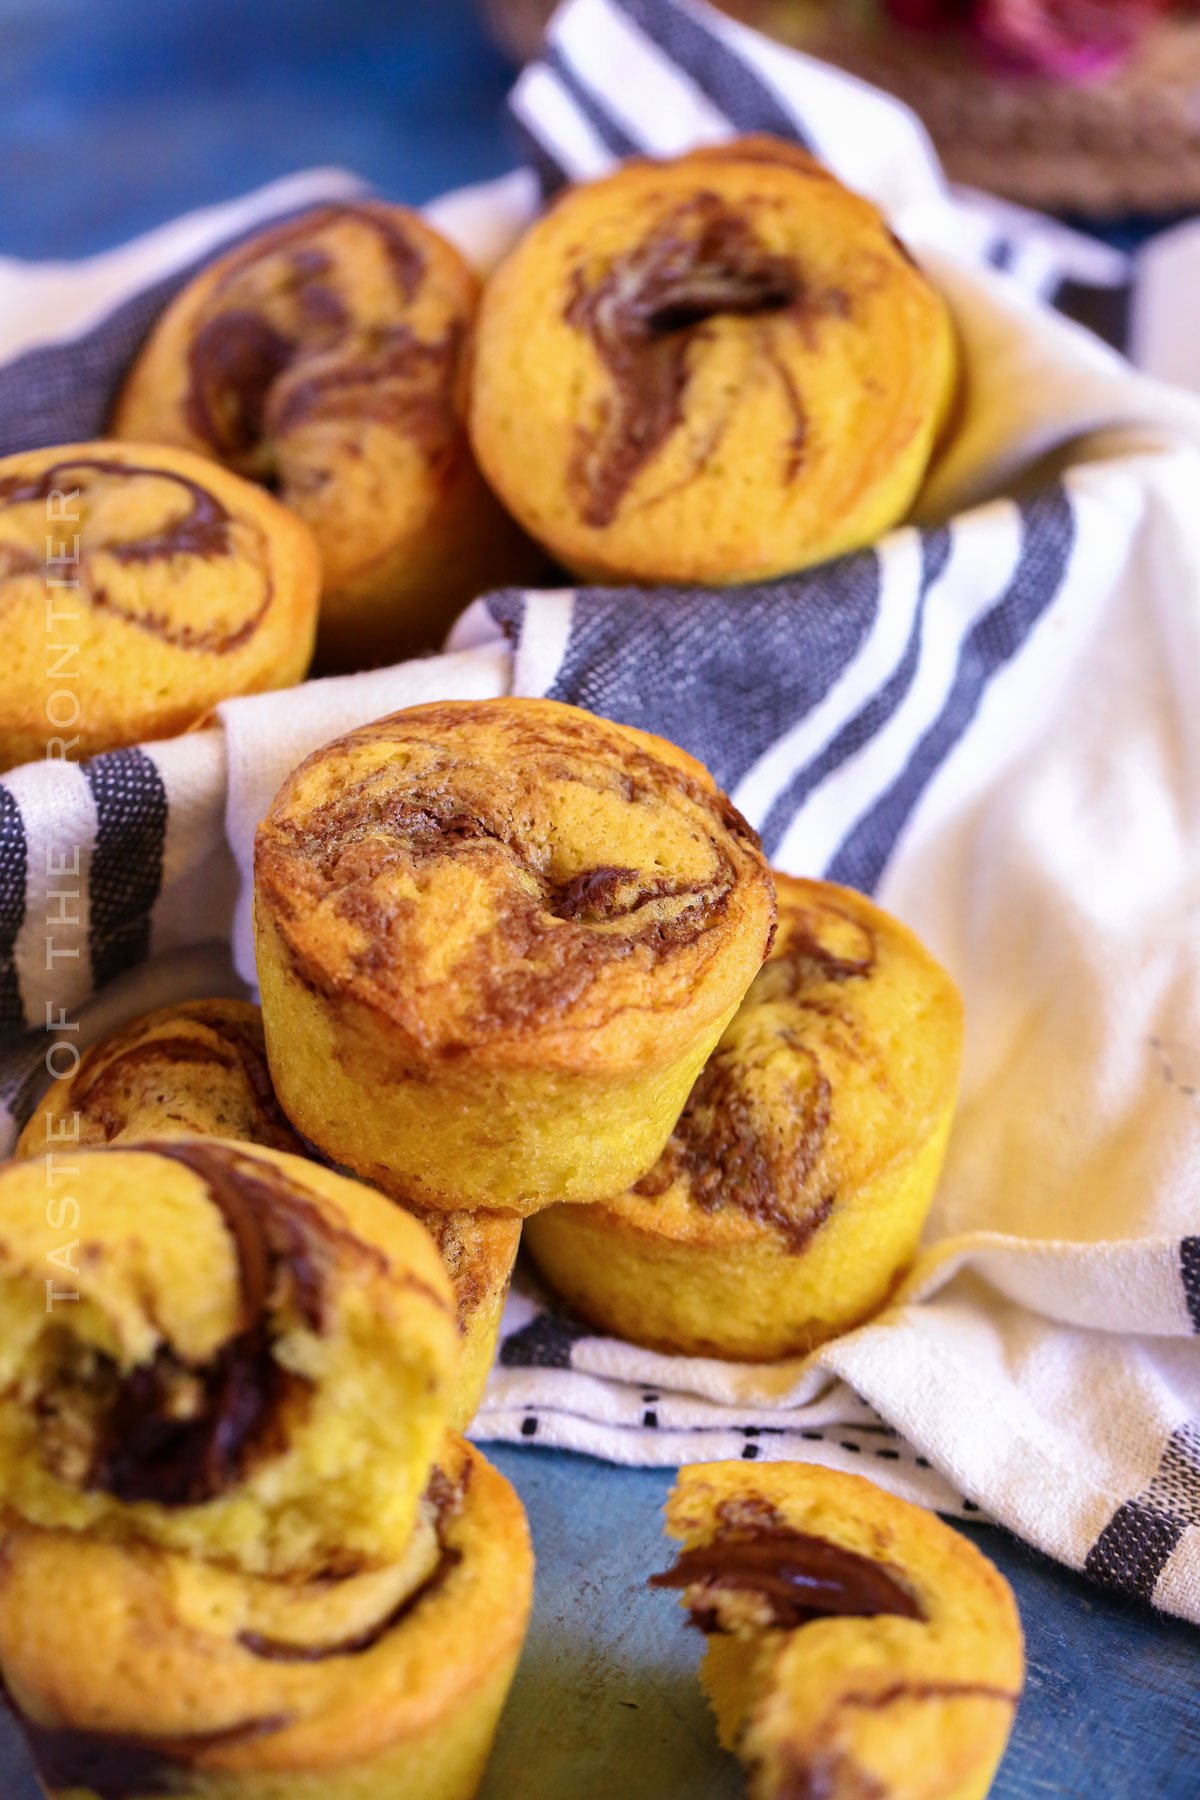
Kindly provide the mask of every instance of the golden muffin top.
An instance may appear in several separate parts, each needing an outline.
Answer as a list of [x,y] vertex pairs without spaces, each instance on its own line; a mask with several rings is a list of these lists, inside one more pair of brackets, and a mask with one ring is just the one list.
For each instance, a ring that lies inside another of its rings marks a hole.
[[775,874],[779,923],[772,952],[697,1081],[660,1161],[631,1192],[605,1204],[682,1238],[726,1233],[736,1237],[765,1226],[801,1250],[837,1202],[920,1149],[954,1100],[962,1040],[961,998],[950,978],[901,923],[852,889]]
[[767,951],[774,920],[773,886],[755,836],[700,764],[666,742],[553,701],[500,700],[419,706],[358,730],[311,756],[285,783],[257,835],[255,871],[258,928],[278,931],[298,979],[333,1001],[354,1001],[385,1015],[418,1059],[475,1054],[518,1065],[526,1059],[599,1067],[656,1059],[737,1004]]
[[135,1020],[85,1051],[74,1074],[53,1083],[20,1137],[17,1157],[33,1156],[69,1144],[93,1145],[195,1135],[228,1137],[302,1154],[302,1147],[274,1096],[267,1064],[260,1008],[236,999],[210,999],[162,1008]]
[[491,484],[526,528],[578,572],[652,581],[736,581],[786,572],[867,542],[903,515],[915,493],[952,397],[957,358],[947,305],[873,206],[795,147],[758,136],[663,161],[633,159],[604,177],[565,189],[511,252],[484,288],[473,368],[470,423],[475,452]]
[[7,630],[0,674],[0,760],[9,763],[39,754],[53,741],[56,755],[77,759],[98,751],[186,730],[222,699],[300,678],[311,655],[318,599],[317,552],[308,530],[270,497],[199,457],[155,446],[101,441],[26,452],[0,460],[0,591]]
[[[266,229],[204,269],[169,305],[131,372],[113,415],[113,435],[179,444],[202,453],[255,480],[266,481],[318,533],[326,586],[335,588],[393,543],[406,524],[406,509],[427,503],[407,487],[417,475],[437,488],[466,453],[462,415],[465,405],[463,356],[477,301],[478,282],[458,251],[416,213],[387,203],[365,200],[322,206]],[[384,499],[368,472],[381,457],[393,481]]]

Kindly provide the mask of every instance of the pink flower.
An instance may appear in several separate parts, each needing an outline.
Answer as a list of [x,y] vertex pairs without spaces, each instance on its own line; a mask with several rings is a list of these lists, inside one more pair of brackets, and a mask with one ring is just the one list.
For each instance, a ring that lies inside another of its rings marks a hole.
[[1101,78],[1126,59],[1161,8],[1161,0],[978,0],[972,11],[975,28],[985,45],[1006,65],[1014,70],[1077,83]]

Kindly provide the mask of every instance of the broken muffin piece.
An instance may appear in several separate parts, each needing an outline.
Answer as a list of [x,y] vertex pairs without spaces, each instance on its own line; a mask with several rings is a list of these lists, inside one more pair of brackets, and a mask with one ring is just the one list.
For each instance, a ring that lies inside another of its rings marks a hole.
[[721,1743],[743,1760],[752,1800],[978,1800],[987,1794],[1008,1739],[1024,1679],[1023,1639],[1016,1605],[1007,1583],[973,1544],[924,1509],[898,1499],[861,1478],[811,1466],[785,1463],[752,1468],[733,1462],[684,1468],[666,1508],[667,1531],[683,1545],[675,1567],[651,1578],[651,1586],[678,1589],[691,1618],[709,1639],[700,1677],[715,1712]]

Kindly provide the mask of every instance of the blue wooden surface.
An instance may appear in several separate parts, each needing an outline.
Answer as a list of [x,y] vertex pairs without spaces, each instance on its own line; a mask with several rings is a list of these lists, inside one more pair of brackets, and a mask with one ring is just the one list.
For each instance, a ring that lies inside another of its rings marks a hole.
[[[127,0],[0,0],[0,253],[71,257],[104,248],[191,206],[225,198],[297,168],[335,162],[355,169],[394,196],[416,202],[454,184],[500,172],[514,160],[499,115],[509,72],[477,26],[468,0]],[[722,1800],[742,1792],[736,1767],[719,1752],[693,1675],[700,1648],[668,1596],[647,1594],[643,1578],[664,1559],[658,1514],[669,1480],[662,1472],[617,1470],[583,1459],[523,1448],[498,1454],[529,1508],[541,1565],[532,1634],[484,1793],[493,1800]],[[1029,1638],[1031,1681],[996,1792],[1000,1800],[1193,1800],[1200,1793],[1196,1634],[1188,1628],[1113,1601],[993,1531],[971,1531],[1014,1581]],[[29,1800],[18,1749],[0,1728],[0,1798]]]

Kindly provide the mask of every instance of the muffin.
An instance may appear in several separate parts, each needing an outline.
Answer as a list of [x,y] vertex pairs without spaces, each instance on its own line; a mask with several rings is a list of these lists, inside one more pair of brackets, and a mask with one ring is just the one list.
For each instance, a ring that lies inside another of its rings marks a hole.
[[527,1215],[554,1201],[590,1201],[633,1184],[657,1159],[698,1073],[768,951],[775,918],[774,888],[755,836],[697,762],[666,742],[550,701],[508,700],[418,706],[357,730],[314,754],[286,781],[258,832],[255,859],[256,942],[269,1060],[277,1093],[292,1123],[328,1156],[415,1205],[452,1210],[477,1207]]
[[12,1163],[0,1171],[0,1506],[41,1527],[173,1549],[261,1576],[345,1575],[402,1556],[453,1400],[460,1345],[450,1285],[430,1236],[414,1220],[369,1188],[297,1157],[223,1140],[192,1138]]
[[480,311],[470,406],[471,441],[486,476],[514,516],[559,560],[586,580],[729,585],[782,575],[865,545],[904,517],[915,498],[953,396],[957,352],[948,308],[876,210],[796,147],[759,136],[705,149],[670,161],[637,160],[561,194],[490,278]]
[[[19,1139],[16,1156],[29,1157],[77,1145],[95,1146],[198,1135],[228,1138],[303,1155],[304,1148],[279,1106],[270,1080],[259,1008],[241,1000],[221,999],[183,1003],[144,1016],[85,1051],[74,1073],[53,1083]],[[494,1357],[501,1316],[519,1244],[520,1220],[491,1213],[417,1213],[433,1236],[451,1279],[463,1344],[449,1424],[464,1430],[477,1410]]]
[[71,761],[137,742],[176,735],[200,723],[217,703],[234,696],[292,685],[304,676],[312,654],[319,589],[317,551],[308,529],[261,490],[191,454],[139,444],[96,442],[31,451],[0,459],[0,592],[6,620],[6,648],[0,675],[0,770],[47,755]]
[[548,1210],[526,1227],[526,1242],[547,1279],[587,1320],[616,1335],[661,1350],[753,1361],[803,1353],[878,1310],[913,1257],[941,1170],[956,1094],[962,1042],[961,1001],[950,978],[904,926],[858,893],[834,885],[775,874],[779,919],[773,951],[697,1080],[658,1164],[628,1189],[600,1204]]
[[683,1544],[676,1566],[650,1584],[678,1588],[694,1622],[709,1636],[701,1678],[716,1715],[721,1742],[746,1764],[751,1800],[790,1800],[819,1794],[823,1800],[984,1800],[1006,1746],[1025,1676],[1020,1619],[1008,1584],[973,1545],[934,1516],[855,1476],[804,1465],[724,1463],[683,1469],[667,1506],[667,1530]]
[[447,1438],[406,1551],[394,1564],[343,1578],[317,1575],[307,1582],[273,1582],[163,1551],[120,1545],[97,1535],[45,1530],[11,1517],[0,1535],[0,1673],[43,1782],[57,1800],[392,1800],[468,1800],[476,1792],[523,1641],[531,1600],[532,1558],[523,1508],[508,1483],[467,1443]]
[[373,200],[324,206],[270,227],[205,268],[170,304],[132,367],[113,414],[112,434],[190,448],[269,488],[312,529],[319,547],[322,583],[318,655],[323,668],[362,668],[437,646],[459,608],[485,587],[530,572],[530,550],[481,479],[465,431],[467,360],[478,295],[477,280],[454,248],[414,212]]
[[18,1139],[15,1155],[22,1159],[77,1145],[89,1147],[191,1136],[217,1136],[301,1155],[304,1149],[274,1096],[267,1064],[260,1009],[247,1001],[219,998],[175,1004],[144,1015],[84,1050],[73,1074],[53,1081]]

